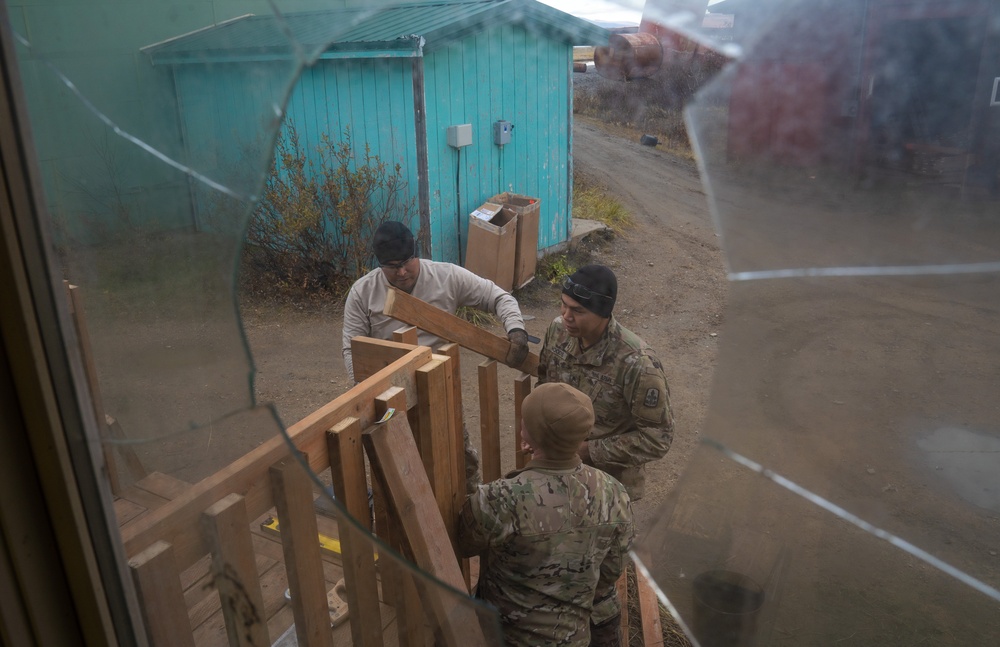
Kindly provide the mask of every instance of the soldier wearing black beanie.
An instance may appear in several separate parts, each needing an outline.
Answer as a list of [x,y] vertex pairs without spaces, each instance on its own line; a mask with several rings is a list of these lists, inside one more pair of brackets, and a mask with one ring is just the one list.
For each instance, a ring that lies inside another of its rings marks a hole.
[[611,269],[601,265],[588,265],[580,269],[564,280],[562,293],[571,297],[588,310],[604,318],[610,318],[617,298],[617,280]]
[[618,294],[616,277],[610,268],[597,264],[583,267],[565,279],[562,286],[561,315],[550,324],[539,359],[539,383],[565,383],[587,394],[594,403],[595,426],[578,452],[584,461],[612,475],[627,488],[633,501],[642,497],[644,485],[644,464],[666,455],[672,441],[673,421],[669,403],[669,391],[662,365],[651,349],[642,339],[619,323],[612,314]]

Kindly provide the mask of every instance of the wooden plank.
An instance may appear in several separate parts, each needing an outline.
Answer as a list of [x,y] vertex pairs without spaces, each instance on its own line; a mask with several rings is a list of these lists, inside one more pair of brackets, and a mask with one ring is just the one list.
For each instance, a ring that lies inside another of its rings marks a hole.
[[186,569],[181,572],[180,577],[182,591],[183,589],[186,593],[193,583],[211,573],[211,555],[206,555]]
[[193,646],[194,642],[180,583],[178,570],[172,547],[166,542],[158,541],[129,560],[129,567],[139,600],[148,640],[151,645],[166,645]]
[[128,442],[129,439],[118,421],[111,416],[105,414],[104,421],[107,427],[108,433],[117,452],[124,460],[127,471],[132,479],[141,479],[147,475],[146,470],[132,447]]
[[155,509],[167,503],[169,499],[132,485],[122,488],[119,494],[120,500],[126,500],[145,509]]
[[[160,539],[172,542],[175,557],[181,570],[192,564],[208,552],[208,547],[196,526],[202,510],[230,492],[240,492],[245,496],[248,514],[251,518],[261,515],[274,505],[268,474],[269,467],[289,454],[285,437],[277,434],[261,445],[221,470],[204,479],[167,504],[146,514],[123,530],[122,535],[127,555],[134,555]],[[416,402],[414,370],[431,359],[431,350],[425,347],[417,347],[408,354],[291,426],[287,432],[293,444],[310,457],[310,467],[318,473],[328,467],[324,434],[332,425],[349,416],[357,417],[364,428],[375,420],[374,397],[394,385],[405,389],[408,402]]]
[[646,647],[663,647],[663,636],[658,599],[648,580],[639,568],[636,569],[640,615],[642,623],[643,643]]
[[499,436],[500,431],[499,390],[497,372],[497,362],[493,360],[488,360],[478,365],[478,382],[479,390],[481,450],[480,458],[484,484],[501,478],[501,471],[500,443]]
[[[392,583],[391,588],[387,593],[393,601],[399,628],[400,645],[404,647],[417,647],[424,643],[423,620],[424,614],[418,593],[405,567],[396,562],[393,556],[388,555],[380,557],[380,568],[384,574],[388,574],[387,580]],[[394,506],[383,481],[378,481],[380,494],[384,495],[388,510],[388,535],[382,535],[397,554],[409,557],[409,549],[399,519],[399,512]],[[405,414],[405,396],[398,388],[392,388],[377,397],[375,401],[376,411],[382,420],[390,409],[394,410],[392,417],[406,419],[407,434],[411,432]],[[426,476],[421,463],[417,468]]]
[[362,534],[362,529],[371,533],[371,516],[368,503],[367,486],[360,423],[356,418],[348,418],[332,428],[327,435],[328,450],[334,493],[352,520],[344,519],[342,514],[338,519],[345,582],[350,613],[349,618],[353,643],[357,647],[382,647],[381,621],[373,542]]
[[629,613],[628,606],[629,602],[628,595],[628,569],[624,569],[616,584],[616,593],[621,610],[620,623],[621,643],[624,647],[630,645],[629,618]]
[[351,340],[352,358],[355,381],[360,382],[364,380],[403,357],[414,349],[414,345],[392,341],[382,340],[365,337],[356,337]]
[[321,563],[320,549],[317,540],[318,530],[312,503],[312,485],[303,466],[292,456],[271,467],[270,472],[277,514],[282,523],[281,539],[295,622],[298,644],[309,647],[332,647],[332,637],[327,600],[327,589]]
[[396,330],[392,332],[393,341],[414,346],[418,344],[418,337],[419,331],[415,326],[409,325]]
[[[363,438],[375,478],[383,483],[397,514],[416,564],[440,581],[459,591],[465,590],[465,582],[441,516],[433,512],[436,508],[432,490],[404,416],[395,415],[389,420],[366,431]],[[455,597],[454,593],[428,582],[422,586],[424,599],[433,613],[446,644],[458,647],[484,644],[484,639],[473,607]]]
[[452,423],[450,427],[450,439],[452,462],[454,471],[453,482],[453,496],[455,500],[456,507],[460,508],[464,501],[466,493],[465,431],[463,405],[460,345],[452,343],[444,345],[439,349],[440,353],[449,357],[450,361],[447,365],[446,385],[451,393],[451,404]]
[[[461,347],[453,342],[440,347],[439,352],[448,357],[450,361],[446,363],[446,388],[450,395],[448,406],[451,413],[451,423],[448,428],[450,450],[452,458],[452,501],[456,516],[461,509],[467,496],[466,480],[465,434],[461,370]],[[460,564],[467,587],[471,592],[471,583],[468,559],[461,559]]]
[[[197,635],[201,626],[207,622],[212,622],[212,617],[218,615],[217,619],[228,637],[225,619],[222,613],[222,604],[220,598],[220,593],[216,586],[216,577],[209,571],[202,579],[195,582],[193,587],[185,590],[185,602],[187,606],[190,623]],[[273,596],[273,589],[267,588],[272,583],[259,577],[257,573],[264,573],[270,570],[277,570],[282,572],[281,592],[285,590],[283,568],[274,568],[281,565],[281,559],[276,560],[264,555],[254,555],[255,567],[254,576],[260,584],[262,590],[267,591]],[[264,618],[267,614],[267,598],[265,597],[264,606],[261,613]]]
[[523,468],[530,458],[530,454],[523,451],[521,447],[522,441],[521,428],[522,415],[521,414],[523,401],[531,392],[531,383],[530,376],[523,374],[515,378],[514,387],[514,403],[515,407],[514,426],[514,438],[515,468],[519,469]]
[[122,498],[115,498],[113,505],[118,525],[122,526],[138,516],[147,512],[147,507],[136,503],[128,499]]
[[109,432],[107,426],[103,424],[104,412],[96,369],[93,359],[87,326],[85,322],[78,286],[72,285],[64,279],[63,284],[65,289],[68,307],[77,338],[82,362],[93,408],[94,419],[97,423],[100,435],[102,453],[107,467],[107,471],[111,492],[117,496],[121,489],[120,477],[114,453],[109,443]]
[[[451,414],[448,405],[450,397],[446,381],[447,369],[444,363],[451,360],[441,355],[442,359],[436,359],[419,368],[416,373],[418,393],[418,402],[417,406],[421,429],[426,431],[416,438],[425,471],[428,476],[443,518],[447,520],[457,520],[453,497],[453,478],[451,442],[449,435],[449,425],[451,421]],[[455,540],[455,533],[451,531],[450,536]]]
[[190,489],[192,484],[167,474],[155,470],[135,483],[136,487],[169,500],[176,498]]
[[[509,340],[484,330],[465,320],[394,288],[390,288],[387,292],[383,313],[398,320],[415,326],[424,331],[460,345],[497,361],[504,362],[512,344]],[[538,355],[530,352],[520,366],[513,367],[531,375],[537,375]]]
[[230,647],[248,646],[269,644],[264,603],[256,566],[247,513],[243,497],[237,494],[231,494],[208,508],[202,516],[202,529],[211,548],[214,581],[218,590]]

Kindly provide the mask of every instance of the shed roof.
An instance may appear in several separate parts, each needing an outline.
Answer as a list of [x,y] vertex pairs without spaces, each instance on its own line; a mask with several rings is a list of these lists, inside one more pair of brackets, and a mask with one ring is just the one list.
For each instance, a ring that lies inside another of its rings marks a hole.
[[545,37],[578,45],[604,45],[610,33],[604,28],[533,0],[494,0],[454,1],[442,0],[437,2],[377,7],[353,8],[261,16],[250,14],[142,48],[156,64],[274,60],[290,59],[296,56],[296,49],[306,59],[327,58],[414,57],[444,47],[454,41],[497,25],[518,24]]

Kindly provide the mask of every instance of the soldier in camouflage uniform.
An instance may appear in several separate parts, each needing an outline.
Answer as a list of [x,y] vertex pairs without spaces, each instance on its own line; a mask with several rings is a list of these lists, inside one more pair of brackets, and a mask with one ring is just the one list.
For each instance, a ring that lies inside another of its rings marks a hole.
[[582,464],[577,449],[590,432],[594,420],[592,404],[585,394],[565,384],[546,384],[534,390],[522,404],[522,448],[534,454],[526,467],[494,482],[480,486],[462,508],[458,537],[459,552],[464,556],[481,555],[481,569],[476,595],[498,609],[507,646],[594,646],[613,647],[620,645],[620,608],[614,585],[624,570],[634,533],[630,501],[624,486],[604,472]]
[[581,390],[594,401],[595,427],[579,452],[585,463],[606,471],[625,485],[633,502],[643,497],[645,463],[661,458],[669,451],[673,434],[673,419],[669,402],[669,388],[660,362],[642,339],[618,323],[612,314],[617,294],[617,278],[609,268],[599,265],[587,265],[565,280],[561,297],[561,314],[548,328],[539,359],[539,383],[563,382]]

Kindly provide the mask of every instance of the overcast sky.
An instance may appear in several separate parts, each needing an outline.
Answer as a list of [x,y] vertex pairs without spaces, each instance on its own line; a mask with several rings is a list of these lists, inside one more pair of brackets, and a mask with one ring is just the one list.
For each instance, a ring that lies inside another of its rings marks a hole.
[[[591,20],[618,21],[639,24],[645,0],[539,0],[543,3],[557,8],[573,15]],[[709,0],[711,4],[720,0]]]

